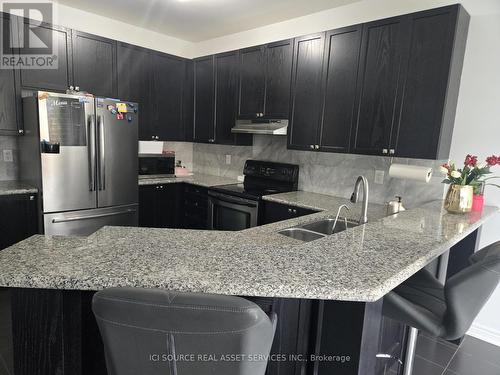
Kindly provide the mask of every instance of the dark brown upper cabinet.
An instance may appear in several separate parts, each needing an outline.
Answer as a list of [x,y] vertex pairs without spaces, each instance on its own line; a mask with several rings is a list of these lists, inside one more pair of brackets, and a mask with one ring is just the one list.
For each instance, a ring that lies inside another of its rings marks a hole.
[[252,143],[252,137],[248,135],[233,134],[231,130],[235,123],[237,115],[238,101],[239,57],[238,50],[211,56],[194,59],[194,105],[195,109],[194,134],[194,142],[207,143],[213,143],[235,145],[247,145]]
[[237,116],[238,92],[239,68],[239,55],[238,51],[219,54],[214,56],[215,75],[215,142],[219,144],[251,144],[252,140],[252,136],[241,134],[234,134],[230,131],[235,124]]
[[194,141],[194,61],[186,59],[185,68],[185,79],[183,93],[183,112],[184,136],[185,141]]
[[318,130],[320,126],[321,119],[323,90],[322,77],[323,55],[325,40],[325,33],[319,33],[295,39],[293,59],[292,79],[291,109],[290,113],[288,135],[288,147],[292,149],[319,149],[318,138]]
[[183,93],[186,75],[186,64],[185,59],[169,55],[157,53],[152,53],[152,82],[154,94],[152,98],[153,112],[152,129],[152,133],[158,136],[159,140],[181,141],[185,140],[185,126],[183,120]]
[[351,151],[356,153],[428,159],[448,159],[450,148],[468,27],[470,17],[461,5],[454,5],[369,23],[364,26],[358,85],[358,119],[353,131]]
[[390,152],[399,157],[435,159],[448,159],[451,142],[461,74],[469,21],[469,16],[460,5],[455,5],[412,14],[409,20],[411,27],[411,40],[409,44],[409,51],[406,76],[403,87],[401,113],[399,124],[394,130],[391,141]]
[[73,54],[73,74],[74,78],[73,83],[75,87],[79,87],[81,91],[86,91],[95,95],[113,98],[117,96],[117,80],[116,41],[74,30],[72,34]]
[[194,141],[204,143],[215,143],[215,137],[215,78],[214,55],[205,57],[194,59],[194,120]]
[[266,83],[265,106],[264,116],[268,118],[279,119],[287,119],[289,115],[290,92],[290,88],[293,53],[293,40],[286,40],[267,44],[265,51],[266,53]]
[[409,37],[407,17],[396,17],[364,24],[363,31],[358,86],[357,120],[353,129],[351,151],[355,153],[377,155],[388,154],[391,134],[393,127],[397,124],[398,108],[401,103],[401,91],[404,74],[405,49],[409,42]]
[[239,99],[239,118],[246,119],[251,119],[259,117],[264,113],[266,71],[264,46],[259,46],[240,50],[240,76]]
[[326,32],[326,46],[324,55],[323,70],[324,95],[323,102],[323,115],[321,126],[319,145],[321,151],[349,152],[350,135],[355,116],[355,99],[362,25],[353,26]]
[[[54,48],[58,48],[55,54],[57,58],[57,69],[20,69],[22,88],[33,89],[51,90],[65,92],[73,83],[73,74],[72,69],[73,65],[72,58],[72,31],[66,28],[45,23],[37,26],[37,35],[42,40],[49,40],[54,37]],[[24,19],[20,21],[20,27],[24,28],[23,35],[29,35],[31,26],[38,22],[28,19]],[[20,54],[28,54],[32,49],[29,50],[25,47],[20,49]]]
[[284,119],[288,118],[289,110],[291,73],[293,49],[293,40],[285,40],[260,46],[247,48],[240,51],[240,67],[239,106],[238,117],[242,119],[253,119],[263,117],[267,118]]
[[[20,77],[19,75],[20,69],[0,69],[0,135],[15,135],[22,131],[21,126],[21,120],[22,116],[21,109],[21,99],[19,83]],[[10,17],[6,14],[0,13],[3,27],[9,30],[10,34],[13,38],[17,38],[16,25],[11,24]],[[0,30],[0,38],[4,38],[4,28]],[[16,55],[16,51],[11,48],[10,51],[11,55]]]
[[153,91],[152,76],[152,55],[150,51],[145,49],[124,43],[119,42],[117,49],[118,73],[118,97],[123,100],[139,103],[139,140],[156,140],[153,125],[154,115],[153,98],[156,94]]

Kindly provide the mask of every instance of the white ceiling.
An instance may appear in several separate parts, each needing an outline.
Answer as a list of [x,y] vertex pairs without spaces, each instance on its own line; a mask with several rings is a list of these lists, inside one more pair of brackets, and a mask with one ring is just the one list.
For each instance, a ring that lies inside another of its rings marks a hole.
[[310,14],[316,12],[356,2],[361,0],[57,0],[58,3],[117,20],[184,40],[198,42],[263,26]]

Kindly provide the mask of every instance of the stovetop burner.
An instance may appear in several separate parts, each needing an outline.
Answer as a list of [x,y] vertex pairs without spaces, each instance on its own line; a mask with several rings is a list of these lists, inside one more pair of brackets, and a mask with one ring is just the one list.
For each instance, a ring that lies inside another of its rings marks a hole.
[[277,189],[270,188],[256,189],[246,189],[244,184],[228,184],[230,185],[225,185],[213,187],[212,186],[211,190],[238,196],[243,198],[256,199],[260,199],[262,196],[284,192]]
[[245,178],[244,183],[225,185],[211,188],[211,190],[233,195],[244,198],[258,200],[265,195],[275,194],[297,190],[299,169],[298,165],[251,160],[247,160],[244,169],[244,174]]

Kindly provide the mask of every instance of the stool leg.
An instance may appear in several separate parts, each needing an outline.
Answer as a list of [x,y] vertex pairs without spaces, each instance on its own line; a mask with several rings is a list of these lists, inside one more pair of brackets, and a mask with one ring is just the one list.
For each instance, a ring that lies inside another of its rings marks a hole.
[[415,327],[410,327],[408,340],[407,343],[407,347],[404,364],[403,371],[403,375],[410,375],[412,374],[415,355],[416,351],[416,347],[418,336],[418,329],[414,328]]

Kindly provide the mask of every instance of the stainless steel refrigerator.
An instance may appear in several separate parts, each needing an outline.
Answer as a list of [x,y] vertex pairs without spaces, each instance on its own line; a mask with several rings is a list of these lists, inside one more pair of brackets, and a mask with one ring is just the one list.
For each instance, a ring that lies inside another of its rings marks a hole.
[[138,217],[138,105],[134,103],[82,94],[64,94],[39,91],[32,97],[23,98],[23,107],[25,135],[20,138],[20,178],[37,186],[40,193],[40,211],[45,234],[72,235],[88,235],[105,225],[120,225],[137,226]]

